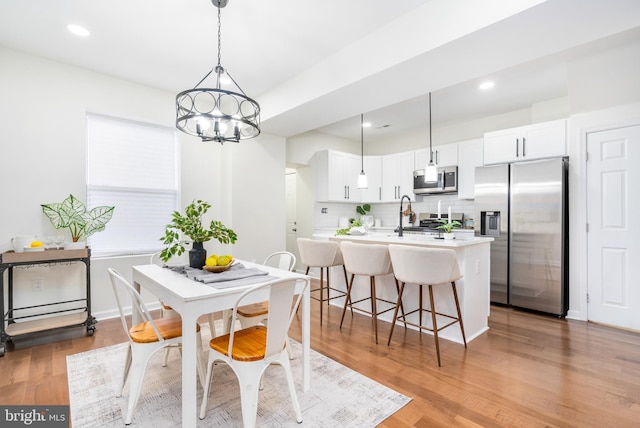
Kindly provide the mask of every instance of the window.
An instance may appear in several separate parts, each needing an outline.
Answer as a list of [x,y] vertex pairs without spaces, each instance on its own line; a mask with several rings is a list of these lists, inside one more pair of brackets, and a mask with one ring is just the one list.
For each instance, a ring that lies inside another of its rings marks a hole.
[[92,254],[97,256],[139,254],[158,251],[162,245],[159,239],[163,236],[165,227],[170,221],[172,212],[178,208],[179,170],[179,158],[176,131],[171,128],[94,114],[87,114],[88,147],[87,178],[87,209],[103,205],[115,206],[114,215],[104,231],[96,233],[89,238]]

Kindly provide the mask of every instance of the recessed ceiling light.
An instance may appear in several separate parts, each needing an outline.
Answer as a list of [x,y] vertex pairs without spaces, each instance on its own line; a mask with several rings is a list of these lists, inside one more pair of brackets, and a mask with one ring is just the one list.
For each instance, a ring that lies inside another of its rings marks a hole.
[[81,26],[74,24],[70,24],[66,27],[70,32],[74,34],[82,37],[86,37],[90,35],[90,32],[85,28]]
[[483,90],[487,90],[493,88],[494,86],[494,82],[492,81],[488,81],[484,82],[479,85],[479,89]]

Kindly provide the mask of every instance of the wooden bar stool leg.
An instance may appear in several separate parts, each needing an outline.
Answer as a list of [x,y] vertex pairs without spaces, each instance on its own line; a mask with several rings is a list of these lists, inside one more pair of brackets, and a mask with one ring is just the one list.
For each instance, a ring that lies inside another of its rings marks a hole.
[[322,306],[323,300],[323,290],[324,286],[323,277],[323,267],[320,267],[320,302],[319,300],[320,306],[320,324],[322,327],[323,315],[323,304]]
[[[352,274],[351,279],[352,280],[348,283],[347,294],[347,299],[345,299],[345,302],[343,310],[342,315],[340,326],[340,330],[342,326],[346,312],[347,306],[353,306],[351,305],[350,304],[350,299],[349,297],[351,293],[352,288],[355,275],[356,274]],[[353,317],[353,313],[352,311],[352,315]]]
[[327,303],[327,308],[329,308],[330,296],[330,267],[326,267],[325,270],[326,268],[327,288],[326,286],[327,293],[327,297],[326,299]]
[[455,282],[452,282],[452,288],[456,306],[458,316],[458,320],[460,325],[462,335],[465,348],[467,347],[467,344],[464,329],[462,317],[456,287]]
[[370,279],[371,294],[371,298],[372,318],[374,323],[375,341],[378,345],[378,332],[377,309],[376,295],[375,286],[375,277],[371,276]]
[[429,292],[430,300],[431,312],[433,327],[433,331],[435,342],[437,356],[438,366],[441,367],[438,333],[436,319],[436,315],[434,302],[433,295],[432,285],[429,285]]
[[[342,265],[345,279],[345,284],[348,284],[347,273],[345,265]],[[352,316],[353,316],[353,307],[350,296],[345,297],[348,299]]]
[[[405,328],[407,327],[405,315],[405,311],[404,310],[402,301],[400,301],[400,308],[403,319],[404,324]],[[399,291],[399,286],[398,281],[394,276],[394,280],[396,287],[397,293],[399,296],[400,289]]]
[[[393,320],[391,324],[391,327],[388,341],[388,345],[389,347],[391,341],[395,325],[397,320],[398,310],[402,303],[402,296],[404,289],[404,283],[401,283],[400,288],[398,294],[398,300],[396,304],[396,306],[394,310]],[[406,322],[405,324],[405,329],[406,327]]]
[[424,310],[423,307],[423,286],[421,283],[419,286],[419,312],[418,310],[419,318],[419,326],[422,327],[423,325],[422,319]]

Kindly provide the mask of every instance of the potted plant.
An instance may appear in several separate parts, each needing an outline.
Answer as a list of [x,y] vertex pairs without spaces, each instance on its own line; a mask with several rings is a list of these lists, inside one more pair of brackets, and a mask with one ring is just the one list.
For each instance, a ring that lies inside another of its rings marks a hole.
[[166,226],[165,236],[159,239],[166,245],[160,254],[160,259],[166,263],[169,259],[175,255],[181,255],[185,250],[186,241],[182,240],[180,234],[189,237],[192,243],[192,248],[189,252],[190,267],[201,268],[205,265],[206,255],[206,251],[203,246],[203,243],[215,238],[222,244],[236,243],[237,237],[236,233],[228,228],[219,221],[212,220],[207,228],[203,224],[203,216],[211,206],[208,202],[200,200],[195,200],[185,208],[184,213],[173,211],[171,223]]
[[436,229],[442,230],[444,239],[448,240],[454,238],[453,229],[461,228],[462,224],[458,221],[454,220],[450,222],[446,219],[438,219],[438,222],[443,223]]
[[71,194],[61,203],[42,204],[43,213],[47,216],[56,229],[68,228],[71,234],[72,239],[72,243],[64,243],[64,249],[71,249],[84,248],[86,244],[84,240],[95,233],[104,230],[107,223],[111,220],[113,213],[115,207],[105,206],[96,207],[88,211],[84,203]]

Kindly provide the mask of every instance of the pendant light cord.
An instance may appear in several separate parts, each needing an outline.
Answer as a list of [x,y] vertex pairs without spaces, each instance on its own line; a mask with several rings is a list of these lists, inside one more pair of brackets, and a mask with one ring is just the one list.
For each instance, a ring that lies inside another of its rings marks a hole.
[[432,127],[431,106],[431,92],[429,92],[429,133],[430,153],[430,164],[433,163],[432,139]]
[[363,165],[363,114],[361,114],[361,172],[364,172]]

